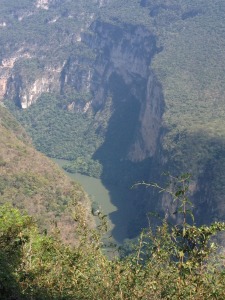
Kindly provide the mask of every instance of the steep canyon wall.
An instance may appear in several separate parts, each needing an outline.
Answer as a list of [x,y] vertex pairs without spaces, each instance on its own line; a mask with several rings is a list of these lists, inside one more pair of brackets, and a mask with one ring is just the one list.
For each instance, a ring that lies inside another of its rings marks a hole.
[[[224,143],[222,138],[213,139],[201,123],[200,112],[205,110],[207,98],[214,99],[208,103],[219,101],[213,98],[216,93],[211,93],[210,88],[204,90],[204,98],[199,90],[193,95],[194,103],[189,100],[190,92],[197,87],[206,86],[205,82],[201,83],[201,77],[192,81],[189,68],[189,62],[194,66],[201,52],[193,51],[192,55],[184,57],[183,51],[192,38],[187,33],[195,17],[201,19],[207,13],[197,7],[194,11],[188,4],[178,5],[172,0],[166,4],[153,5],[151,1],[139,1],[152,23],[147,25],[141,25],[141,20],[130,22],[123,22],[113,13],[111,19],[107,17],[105,8],[112,5],[111,9],[116,11],[117,5],[113,6],[112,1],[88,1],[92,4],[87,6],[84,14],[82,2],[73,9],[68,10],[67,1],[52,1],[36,1],[31,10],[21,11],[19,17],[23,23],[30,18],[34,18],[39,11],[45,11],[46,15],[43,19],[42,36],[31,41],[25,38],[6,54],[1,56],[0,75],[0,99],[13,100],[19,108],[27,109],[37,102],[43,94],[54,95],[63,101],[57,104],[57,109],[87,117],[91,119],[92,128],[101,140],[91,154],[93,159],[98,160],[103,168],[101,176],[106,186],[110,180],[116,184],[129,186],[138,181],[160,181],[161,173],[168,170],[177,174],[189,171],[195,175],[192,184],[192,197],[196,207],[196,212],[199,222],[203,222],[218,218],[222,219],[224,212],[222,201],[224,195],[222,174]],[[169,198],[161,198],[156,191],[134,191],[134,201],[137,206],[138,218],[144,220],[147,211],[156,209],[167,211]],[[208,189],[208,183],[213,186],[218,173],[222,181],[213,189]],[[159,46],[162,41],[162,37],[166,39],[167,47]],[[103,19],[99,17],[99,9],[106,14]],[[50,28],[44,39],[44,28]],[[8,26],[7,20],[3,19],[4,24],[4,28]],[[172,42],[177,48],[177,55],[172,46]],[[211,82],[207,85],[215,91]],[[158,65],[154,62],[161,57]],[[211,117],[209,125],[214,124]],[[209,176],[210,169],[214,175]],[[187,66],[183,67],[186,58]],[[183,44],[182,35],[186,39]],[[193,115],[194,121],[189,121]],[[166,52],[171,53],[167,58]]]

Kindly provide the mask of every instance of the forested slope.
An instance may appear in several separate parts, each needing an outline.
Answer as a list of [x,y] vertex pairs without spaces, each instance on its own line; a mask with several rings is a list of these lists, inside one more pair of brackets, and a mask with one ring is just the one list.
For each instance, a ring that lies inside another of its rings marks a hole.
[[[17,208],[34,216],[38,224],[41,231],[50,231],[57,227],[60,229],[62,238],[70,243],[74,243],[78,237],[76,230],[77,224],[80,222],[91,222],[89,218],[90,214],[90,202],[79,184],[70,181],[57,166],[42,154],[36,151],[33,147],[27,135],[23,129],[4,107],[0,106],[0,201],[1,205],[7,203]],[[74,221],[75,217],[78,222]]]

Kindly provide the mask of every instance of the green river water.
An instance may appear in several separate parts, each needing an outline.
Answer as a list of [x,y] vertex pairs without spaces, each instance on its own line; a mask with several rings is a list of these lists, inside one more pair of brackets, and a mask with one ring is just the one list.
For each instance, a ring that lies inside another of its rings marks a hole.
[[[129,228],[131,223],[135,216],[135,208],[132,204],[131,198],[130,196],[132,192],[130,189],[123,188],[115,186],[108,186],[108,189],[104,186],[101,180],[91,177],[76,173],[75,174],[69,173],[64,170],[67,175],[81,184],[92,200],[98,204],[103,214],[108,215],[109,232],[112,236],[113,242],[116,242],[118,244],[122,244],[127,237],[128,239],[129,233],[128,227]],[[67,160],[57,159],[53,159],[54,163],[55,162],[61,167],[67,163]]]

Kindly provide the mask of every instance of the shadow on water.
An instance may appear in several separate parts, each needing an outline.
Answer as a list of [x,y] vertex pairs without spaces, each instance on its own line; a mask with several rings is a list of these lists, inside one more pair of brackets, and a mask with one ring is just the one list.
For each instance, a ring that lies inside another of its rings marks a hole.
[[[108,216],[108,220],[109,232],[107,236],[112,236],[113,241],[121,245],[126,238],[132,238],[134,235],[134,227],[135,221],[134,221],[137,216],[137,210],[139,210],[137,203],[135,204],[134,198],[135,200],[136,191],[128,187],[110,184],[104,185],[100,179],[98,179],[84,175],[78,173],[72,174],[65,171],[68,176],[81,184],[86,192],[88,193],[91,200],[99,205],[100,209],[102,213]],[[56,159],[52,159],[61,167],[68,162],[66,160]]]
[[119,244],[123,243],[125,239],[130,239],[135,237],[139,232],[141,225],[137,222],[140,209],[136,202],[136,196],[135,198],[136,193],[135,190],[122,188],[117,186],[112,189],[109,186],[110,197],[111,201],[117,208],[117,210],[109,213],[108,217],[114,225],[112,232],[112,236]]
[[[131,221],[131,217],[136,213],[132,205],[132,197],[133,191],[128,188],[123,187],[119,187],[115,185],[108,185],[105,187],[100,179],[98,179],[77,173],[73,174],[69,173],[64,170],[64,171],[71,179],[75,180],[81,184],[86,192],[89,196],[92,201],[98,205],[102,213],[108,216],[108,222],[109,232],[107,236],[112,235],[113,240],[117,243],[122,243],[124,239],[128,237],[127,230],[128,225]],[[61,159],[53,159],[54,162],[58,164],[62,168],[68,161]],[[96,216],[96,222],[98,219]]]

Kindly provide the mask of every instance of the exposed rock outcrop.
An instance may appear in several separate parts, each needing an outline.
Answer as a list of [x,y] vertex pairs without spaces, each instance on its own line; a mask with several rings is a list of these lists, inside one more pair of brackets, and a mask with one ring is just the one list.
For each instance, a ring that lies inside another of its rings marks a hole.
[[36,5],[37,8],[39,8],[47,10],[49,9],[49,2],[51,1],[47,0],[37,0]]
[[8,81],[7,89],[7,93],[6,95],[10,98],[14,98],[16,103],[24,109],[29,107],[31,104],[35,103],[37,99],[41,96],[42,93],[58,92],[60,89],[60,79],[61,73],[63,66],[55,68],[50,67],[46,67],[40,74],[38,74],[34,81],[30,82],[25,76],[23,77],[20,73],[12,74]]
[[141,161],[145,159],[154,155],[157,151],[159,134],[161,126],[161,120],[164,107],[162,88],[160,84],[155,77],[152,72],[148,77],[146,89],[146,96],[142,102],[139,117],[139,122],[136,131],[135,140],[133,144],[130,149],[129,158],[134,161]]
[[20,49],[10,57],[8,57],[4,58],[1,62],[0,69],[0,100],[2,100],[7,93],[7,83],[8,85],[9,80],[13,73],[13,69],[16,61],[22,59],[27,58],[25,59],[30,58],[30,54],[22,49]]
[[[114,88],[119,88],[113,86],[112,77],[119,77],[128,93],[123,95],[121,101],[127,102],[131,108],[135,104],[129,99],[134,98],[139,108],[138,119],[130,121],[136,123],[132,138],[125,158],[134,161],[141,161],[154,155],[156,150],[164,104],[162,88],[150,67],[152,57],[160,50],[156,46],[156,37],[142,26],[132,26],[126,25],[122,28],[118,26],[97,22],[92,25],[92,29],[96,34],[90,38],[86,37],[85,40],[94,51],[99,53],[94,64],[93,80],[91,89],[94,96],[93,105],[97,109],[102,109],[106,101],[108,95],[115,92]],[[115,110],[117,104],[115,99],[114,104]],[[125,120],[130,118],[125,116]]]
[[[105,106],[109,97],[117,92],[118,87],[114,86],[114,78],[118,77],[127,91],[127,94],[122,95],[120,101],[126,103],[131,109],[134,104],[129,98],[132,98],[139,108],[138,119],[132,120],[136,125],[127,152],[122,159],[129,159],[133,161],[140,161],[145,159],[154,155],[156,150],[164,104],[163,95],[161,86],[150,67],[152,57],[159,51],[156,46],[156,40],[153,34],[143,27],[128,25],[122,27],[97,21],[91,25],[92,35],[83,34],[83,42],[97,55],[93,61],[85,59],[82,63],[78,60],[70,60],[65,66],[63,73],[62,89],[69,85],[80,92],[90,93],[92,95],[90,108],[96,112],[105,110]],[[111,116],[116,113],[118,97],[114,97],[113,105],[110,112]],[[124,119],[129,119],[129,116],[124,116]],[[95,120],[98,121],[98,113]]]
[[[85,33],[82,28],[76,34],[76,43],[82,42],[88,50],[90,54],[69,56],[64,62],[55,66],[48,65],[37,67],[34,73],[33,68],[25,72],[23,67],[15,67],[16,62],[26,60],[28,67],[32,54],[21,49],[9,58],[3,60],[0,69],[0,84],[1,88],[0,97],[6,97],[15,101],[21,108],[27,108],[39,98],[42,93],[53,93],[67,94],[68,90],[83,94],[89,95],[85,102],[77,102],[73,98],[68,106],[68,110],[75,110],[85,113],[94,110],[96,125],[102,127],[99,120],[99,111],[105,112],[107,100],[112,96],[112,104],[108,113],[111,117],[117,113],[118,101],[119,97],[128,115],[123,117],[129,119],[132,112],[132,107],[136,106],[137,112],[131,121],[133,130],[128,143],[127,149],[119,159],[128,159],[134,162],[141,161],[154,155],[156,151],[164,106],[162,88],[151,68],[151,60],[159,50],[156,45],[156,37],[143,26],[109,24],[104,22],[95,21],[89,29],[89,33]],[[126,93],[122,92],[118,95],[118,88],[115,84],[115,78],[120,78],[121,89],[125,89]],[[37,6],[45,9],[50,1],[38,1]],[[100,5],[106,3],[100,1]],[[30,76],[33,71],[33,77]]]

